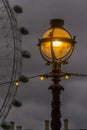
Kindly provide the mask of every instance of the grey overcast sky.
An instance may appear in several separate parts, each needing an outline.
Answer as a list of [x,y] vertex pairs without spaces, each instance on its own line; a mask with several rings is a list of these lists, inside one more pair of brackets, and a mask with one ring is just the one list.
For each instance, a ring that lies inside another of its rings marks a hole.
[[[83,74],[87,74],[87,0],[10,0],[10,2],[11,6],[18,5],[22,6],[23,10],[23,14],[21,14],[17,15],[17,19],[19,28],[24,25],[29,31],[29,35],[25,36],[22,36],[22,46],[23,50],[28,50],[31,54],[31,59],[27,60],[23,59],[22,72],[24,74],[28,76],[31,76],[41,74],[47,72],[49,72],[50,68],[45,66],[45,62],[41,56],[39,52],[39,49],[37,45],[38,44],[38,40],[49,27],[50,20],[52,19],[59,18],[64,19],[65,24],[64,25],[65,28],[70,32],[72,36],[76,35],[76,39],[77,43],[75,47],[74,51],[70,59],[69,60],[69,64],[64,67],[63,65],[63,70],[70,72]],[[51,108],[50,103],[51,105],[51,94],[48,88],[51,84],[52,82],[48,79],[43,80],[45,81],[40,81],[39,77],[34,79],[31,79],[28,84],[23,84],[22,82],[18,90],[17,97],[22,103],[23,104],[21,108],[17,108],[13,107],[7,119],[8,121],[12,120],[16,122],[16,125],[21,125],[26,129],[28,128],[34,130],[44,130],[44,120],[51,120],[50,116]],[[72,77],[68,80],[62,79],[61,83],[64,87],[65,89],[61,94],[61,111],[62,117],[61,119],[62,123],[65,118],[68,118],[69,122],[69,127],[70,129],[75,128],[87,128],[87,77]]]

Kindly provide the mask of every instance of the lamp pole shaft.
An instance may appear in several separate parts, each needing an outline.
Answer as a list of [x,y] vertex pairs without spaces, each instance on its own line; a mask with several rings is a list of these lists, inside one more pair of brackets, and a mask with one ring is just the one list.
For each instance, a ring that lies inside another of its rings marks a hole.
[[61,90],[63,90],[63,88],[60,84],[59,86],[59,83],[54,84],[56,83],[54,82],[55,83],[48,88],[51,90],[52,94],[52,98],[51,107],[52,105],[51,117],[52,121],[51,119],[51,130],[60,130],[61,128],[61,113],[60,109],[61,105],[60,98]]

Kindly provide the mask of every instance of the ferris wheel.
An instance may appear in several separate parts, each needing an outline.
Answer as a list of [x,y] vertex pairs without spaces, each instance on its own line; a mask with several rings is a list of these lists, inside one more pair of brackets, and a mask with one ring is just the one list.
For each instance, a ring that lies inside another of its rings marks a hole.
[[22,47],[21,38],[20,34],[28,34],[28,31],[24,28],[22,27],[20,30],[18,29],[16,17],[15,18],[14,12],[18,13],[22,13],[22,9],[17,6],[14,7],[14,10],[11,8],[8,0],[0,0],[0,124],[5,120],[11,108],[13,102],[15,98],[18,87],[18,83],[16,86],[16,81],[18,81],[21,74],[22,55],[23,56],[29,59],[29,55],[28,52],[24,51],[22,51]]

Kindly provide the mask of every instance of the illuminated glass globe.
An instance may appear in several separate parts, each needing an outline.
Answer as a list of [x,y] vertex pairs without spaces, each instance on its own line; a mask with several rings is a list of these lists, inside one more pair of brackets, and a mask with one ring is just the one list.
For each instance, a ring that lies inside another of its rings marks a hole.
[[54,61],[52,60],[56,61],[60,59],[67,59],[71,54],[73,50],[75,41],[74,40],[71,36],[69,32],[63,28],[64,21],[60,19],[54,19],[50,21],[51,25],[51,26],[47,32],[45,32],[45,34],[41,37],[43,38],[39,40],[39,43],[40,51],[42,55],[45,59],[49,61]]

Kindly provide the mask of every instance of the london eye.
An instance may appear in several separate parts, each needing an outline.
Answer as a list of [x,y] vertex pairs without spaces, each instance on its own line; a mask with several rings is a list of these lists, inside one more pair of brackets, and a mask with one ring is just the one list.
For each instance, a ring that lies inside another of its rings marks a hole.
[[0,0],[0,124],[4,121],[8,114],[11,108],[13,100],[15,99],[16,94],[18,86],[15,85],[15,83],[19,78],[19,77],[21,74],[21,58],[22,60],[21,53],[21,39],[19,30],[17,25],[17,21],[15,17],[13,9],[10,6],[9,2],[6,0]]

